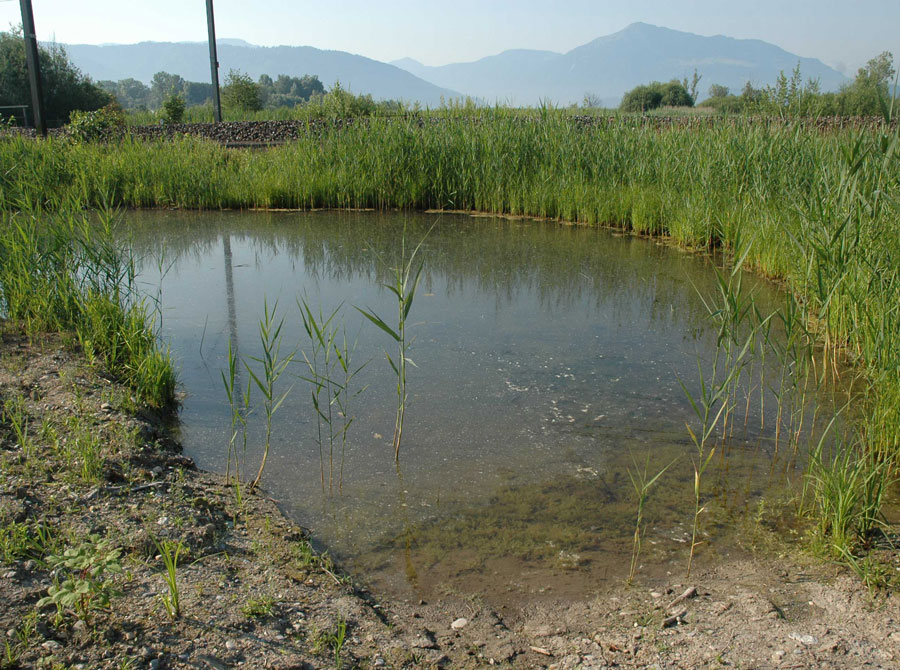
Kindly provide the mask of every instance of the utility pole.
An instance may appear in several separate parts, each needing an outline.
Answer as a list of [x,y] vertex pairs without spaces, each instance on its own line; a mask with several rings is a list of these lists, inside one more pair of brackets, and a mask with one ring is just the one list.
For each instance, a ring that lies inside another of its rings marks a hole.
[[32,104],[34,120],[37,131],[43,136],[47,136],[47,130],[44,110],[42,84],[40,69],[39,56],[36,34],[34,23],[31,0],[20,0],[26,56],[26,62],[29,75],[32,98]]
[[208,27],[208,36],[210,57],[211,77],[213,88],[213,98],[214,116],[215,122],[221,122],[222,118],[221,101],[220,97],[217,53],[214,18],[213,0],[206,0]]

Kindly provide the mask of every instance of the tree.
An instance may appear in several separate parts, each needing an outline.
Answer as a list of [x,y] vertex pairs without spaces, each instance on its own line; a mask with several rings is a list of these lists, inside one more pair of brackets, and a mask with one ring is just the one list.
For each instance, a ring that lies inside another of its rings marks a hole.
[[723,98],[729,96],[730,92],[729,88],[726,86],[718,84],[712,84],[709,89],[708,94],[710,98]]
[[586,92],[583,99],[582,103],[582,107],[586,109],[601,108],[602,106],[602,100],[599,96],[595,94],[590,92]]
[[683,79],[681,85],[688,93],[693,103],[696,103],[698,97],[699,83],[702,78],[695,67],[691,81],[689,83],[686,77]]
[[853,83],[842,88],[834,100],[836,108],[835,113],[843,115],[877,115],[881,113],[881,101],[889,101],[891,93],[890,88],[895,72],[893,65],[893,55],[889,52],[883,52],[874,58],[869,60],[866,66],[859,69]]
[[150,98],[151,104],[154,109],[160,108],[167,98],[180,94],[184,89],[185,81],[180,75],[168,73],[164,71],[160,71],[153,75],[150,87]]
[[146,85],[139,81],[132,78],[129,78],[117,81],[104,80],[97,82],[97,85],[115,97],[123,109],[145,109],[149,106],[150,100],[150,90]]
[[683,84],[673,80],[667,84],[662,84],[662,92],[661,105],[671,107],[692,107],[694,104],[694,97]]
[[172,94],[164,102],[162,107],[163,113],[163,119],[165,123],[170,124],[182,123],[185,109],[185,99],[179,94]]
[[222,99],[226,107],[240,111],[256,111],[262,109],[259,87],[253,81],[250,76],[232,68],[225,79],[225,85],[222,91]]
[[642,112],[658,108],[661,104],[662,94],[659,89],[652,86],[644,85],[640,85],[627,92],[623,98],[620,107],[623,111],[632,112]]
[[213,83],[185,81],[181,93],[187,105],[202,105],[211,102],[213,94]]
[[[57,45],[49,47],[39,46],[45,113],[49,125],[61,125],[68,122],[71,112],[76,110],[93,111],[100,109],[112,101],[112,96],[97,85],[70,62],[64,49]],[[27,105],[30,111],[32,102],[26,63],[24,42],[20,31],[0,32],[0,106]]]
[[258,85],[260,93],[260,102],[266,107],[270,108],[290,106],[295,106],[309,101],[312,96],[324,94],[325,90],[323,85],[316,75],[305,75],[299,78],[281,74],[274,81],[267,75],[263,75],[259,78]]

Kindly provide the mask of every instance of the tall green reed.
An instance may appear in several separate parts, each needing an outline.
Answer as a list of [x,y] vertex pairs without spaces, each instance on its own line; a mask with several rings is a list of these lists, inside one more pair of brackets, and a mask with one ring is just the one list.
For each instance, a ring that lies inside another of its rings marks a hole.
[[408,365],[416,366],[408,354],[408,350],[412,343],[408,336],[408,319],[424,265],[424,260],[416,260],[419,252],[427,237],[427,232],[407,257],[406,230],[404,226],[401,242],[400,258],[399,263],[391,268],[393,276],[393,284],[383,284],[395,297],[397,308],[397,325],[395,329],[369,308],[363,309],[355,307],[364,317],[392,338],[396,345],[396,360],[386,351],[386,357],[397,380],[397,409],[392,443],[395,453],[395,461],[399,462],[400,449],[406,409],[408,401],[407,380]]
[[267,300],[264,300],[264,313],[258,324],[259,336],[262,353],[260,357],[249,357],[249,360],[260,364],[262,368],[259,375],[245,359],[244,364],[250,378],[263,397],[263,409],[265,416],[265,425],[264,448],[257,474],[249,486],[250,491],[255,489],[260,483],[270,450],[273,427],[273,417],[291,391],[292,387],[277,395],[276,386],[279,379],[293,359],[295,350],[283,356],[281,352],[282,331],[284,319],[277,320],[277,302],[270,311]]
[[[353,358],[357,343],[348,341],[345,327],[338,317],[343,306],[339,306],[326,317],[320,309],[317,317],[304,297],[297,300],[305,332],[310,344],[309,352],[302,352],[309,376],[302,377],[311,385],[311,398],[317,419],[317,443],[319,451],[321,486],[325,489],[324,445],[328,444],[328,489],[333,490],[335,474],[335,447],[339,442],[340,458],[337,489],[342,490],[348,432],[354,420],[351,411],[351,401],[365,391],[367,387],[353,388],[353,380],[369,362],[354,368]],[[327,436],[323,431],[323,425],[327,431]]]

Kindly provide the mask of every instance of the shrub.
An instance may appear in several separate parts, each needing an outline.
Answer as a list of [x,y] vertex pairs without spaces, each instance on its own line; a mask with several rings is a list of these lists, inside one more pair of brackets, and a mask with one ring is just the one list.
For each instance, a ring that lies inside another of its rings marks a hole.
[[124,113],[119,105],[113,102],[98,110],[92,111],[72,111],[67,129],[69,136],[80,141],[94,141],[107,139],[117,131],[124,127],[125,123]]
[[648,85],[641,85],[627,92],[623,98],[620,107],[622,111],[633,112],[644,112],[664,106],[679,107],[692,107],[694,103],[693,99],[683,83],[673,80],[667,83],[653,82]]
[[239,111],[257,111],[262,109],[259,86],[248,75],[237,70],[230,70],[226,78],[222,93],[223,102],[227,108]]
[[164,123],[169,124],[182,123],[185,110],[185,99],[179,94],[172,94],[165,99],[162,108],[162,119]]

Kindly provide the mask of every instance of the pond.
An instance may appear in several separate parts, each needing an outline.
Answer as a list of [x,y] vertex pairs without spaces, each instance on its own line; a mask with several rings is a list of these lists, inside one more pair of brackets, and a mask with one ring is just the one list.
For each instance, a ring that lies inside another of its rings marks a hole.
[[[296,353],[275,390],[290,393],[275,414],[263,488],[356,578],[397,597],[424,598],[460,592],[500,603],[591,592],[606,580],[623,580],[629,573],[637,498],[628,473],[647,467],[650,476],[674,462],[649,493],[639,575],[686,569],[693,516],[693,445],[687,425],[698,425],[685,391],[699,393],[699,370],[709,369],[716,347],[716,331],[704,302],[716,293],[715,259],[609,230],[522,220],[420,213],[326,212],[211,213],[135,212],[127,216],[127,231],[139,262],[141,288],[158,304],[161,332],[176,358],[183,395],[179,432],[186,451],[202,469],[224,473],[231,430],[231,412],[222,381],[230,346],[260,375],[259,323],[266,305],[284,319],[280,354]],[[777,459],[774,432],[776,405],[767,389],[781,372],[773,355],[750,362],[727,443],[717,451],[704,478],[703,540],[697,560],[708,561],[737,550],[734,538],[762,493],[797,478],[791,458]],[[326,429],[323,452],[304,357],[312,355],[297,303],[300,298],[325,315],[340,307],[333,323],[344,327],[355,365],[367,363],[354,381],[345,452],[337,441],[330,468]],[[396,408],[396,379],[384,354],[397,358],[391,338],[364,319],[356,307],[369,309],[396,324],[397,301],[386,287],[406,239],[406,253],[421,240],[424,268],[410,313],[409,396],[398,468],[391,444]],[[253,388],[245,471],[252,478],[261,456],[265,418],[257,388]],[[783,300],[774,286],[750,275],[743,280],[762,313],[772,312]],[[236,382],[246,388],[249,372],[239,366]]]

